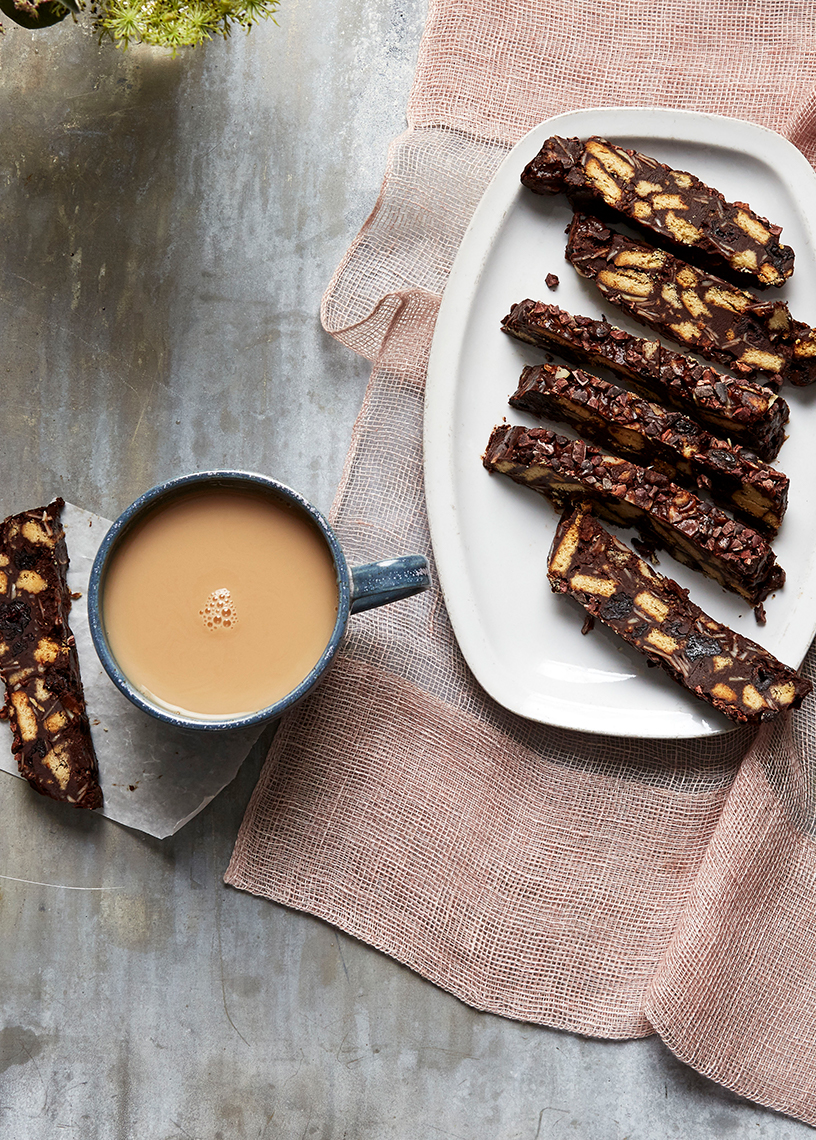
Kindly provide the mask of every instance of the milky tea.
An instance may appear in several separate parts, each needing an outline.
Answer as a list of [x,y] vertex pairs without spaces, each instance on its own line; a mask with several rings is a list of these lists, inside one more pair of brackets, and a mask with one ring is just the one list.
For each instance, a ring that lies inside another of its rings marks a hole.
[[135,525],[118,544],[106,571],[102,596],[102,619],[112,655],[128,680],[150,700],[171,710],[204,718],[250,714],[270,706],[296,688],[318,662],[332,635],[338,612],[338,587],[332,555],[319,530],[294,506],[261,491],[209,488],[180,493]]

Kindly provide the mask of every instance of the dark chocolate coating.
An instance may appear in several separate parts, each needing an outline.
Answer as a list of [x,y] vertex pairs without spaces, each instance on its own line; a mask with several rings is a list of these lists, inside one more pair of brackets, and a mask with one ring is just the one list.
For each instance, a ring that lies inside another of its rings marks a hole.
[[609,534],[585,504],[567,511],[558,525],[548,561],[548,575],[553,591],[574,597],[593,618],[597,618],[627,643],[660,667],[679,684],[738,723],[758,723],[800,706],[813,687],[809,682],[756,643],[709,617],[674,580],[659,574],[619,539]]
[[7,518],[0,526],[0,672],[7,696],[2,715],[10,720],[19,771],[39,793],[78,807],[95,808],[102,804],[102,794],[86,711],[75,643],[68,622],[71,600],[66,581],[68,557],[60,516],[64,503],[60,497],[47,506]]
[[513,337],[557,353],[580,366],[588,364],[607,368],[641,394],[684,412],[722,436],[740,442],[767,462],[776,457],[784,440],[784,430],[789,418],[789,407],[785,400],[761,385],[721,374],[710,367],[665,347],[657,341],[636,337],[601,320],[569,314],[556,306],[527,299],[515,305],[503,321],[502,329]]
[[652,468],[647,469],[608,453],[582,440],[570,440],[544,428],[529,429],[504,424],[493,430],[482,461],[489,471],[500,472],[548,497],[560,510],[571,502],[590,500],[600,514],[621,526],[636,526],[653,545],[663,547],[679,561],[703,573],[757,606],[784,583],[784,574],[769,543],[760,534],[692,493],[673,484],[665,475]]
[[787,506],[789,481],[787,476],[766,464],[744,448],[716,438],[683,413],[665,409],[586,372],[553,365],[525,367],[516,393],[510,397],[510,405],[538,416],[570,424],[582,436],[643,466],[657,466],[674,482],[693,488],[704,487],[715,501],[764,534],[776,534]]
[[648,156],[618,146],[598,136],[585,140],[552,136],[521,174],[521,182],[537,194],[565,193],[574,209],[634,225],[648,240],[709,271],[740,284],[752,284],[760,289],[783,285],[794,270],[794,250],[780,243],[781,227],[756,214],[744,203],[728,202],[722,194],[688,172],[676,170]]

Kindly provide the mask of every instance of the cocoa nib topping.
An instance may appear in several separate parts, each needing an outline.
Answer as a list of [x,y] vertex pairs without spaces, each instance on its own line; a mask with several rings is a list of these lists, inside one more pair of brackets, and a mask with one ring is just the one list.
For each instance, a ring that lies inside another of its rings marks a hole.
[[570,314],[556,306],[528,299],[515,305],[502,322],[503,331],[518,339],[556,353],[579,366],[590,365],[608,368],[640,394],[684,412],[719,436],[741,443],[768,462],[779,453],[790,412],[787,403],[773,392],[753,382],[724,376],[710,367],[662,346],[659,342],[636,337],[602,320]]

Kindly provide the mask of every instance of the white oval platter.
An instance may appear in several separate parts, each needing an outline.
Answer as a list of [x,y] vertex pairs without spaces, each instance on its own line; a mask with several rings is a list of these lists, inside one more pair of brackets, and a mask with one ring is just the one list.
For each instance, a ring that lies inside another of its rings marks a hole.
[[[607,304],[564,260],[565,229],[572,214],[564,197],[537,197],[519,185],[519,174],[547,137],[600,135],[694,173],[735,201],[747,201],[756,212],[783,226],[783,240],[797,251],[794,277],[772,296],[786,299],[796,318],[816,325],[816,248],[809,218],[816,200],[816,176],[802,154],[781,136],[756,125],[712,115],[650,108],[604,108],[570,112],[538,125],[511,151],[489,186],[462,241],[441,305],[430,358],[425,407],[425,478],[432,541],[440,581],[458,643],[477,681],[507,709],[538,722],[579,730],[645,738],[692,738],[724,733],[734,728],[726,718],[692,696],[601,627],[582,636],[583,613],[575,603],[551,593],[546,576],[547,557],[558,516],[545,498],[485,471],[480,461],[492,428],[503,419],[532,426],[536,421],[506,404],[524,365],[546,360],[545,354],[500,332],[500,321],[514,303],[528,297],[553,303],[573,313],[599,316],[641,335],[651,335]],[[676,579],[707,612],[760,643],[789,665],[799,666],[816,632],[816,389],[784,388],[791,407],[790,434],[776,462],[791,478],[789,510],[774,546],[788,576],[786,586],[766,602],[767,624],[760,628],[746,603],[661,553],[659,570]],[[560,278],[553,292],[544,283],[549,272]]]

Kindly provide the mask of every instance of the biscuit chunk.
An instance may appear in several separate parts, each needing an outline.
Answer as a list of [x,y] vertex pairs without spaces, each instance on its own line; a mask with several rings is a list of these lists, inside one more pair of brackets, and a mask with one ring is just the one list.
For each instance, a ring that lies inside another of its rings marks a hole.
[[603,296],[634,319],[705,358],[733,369],[738,375],[750,378],[759,374],[774,384],[785,380],[800,386],[816,381],[816,333],[801,322],[795,321],[783,301],[763,301],[739,288],[664,251],[612,230],[596,219],[576,213],[569,230],[566,257],[579,274],[594,281]]

